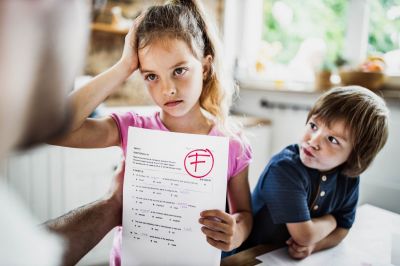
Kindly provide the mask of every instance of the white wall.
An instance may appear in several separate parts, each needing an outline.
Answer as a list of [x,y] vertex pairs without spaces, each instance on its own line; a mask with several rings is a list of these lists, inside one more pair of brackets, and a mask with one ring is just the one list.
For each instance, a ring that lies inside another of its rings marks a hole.
[[400,100],[395,100],[397,101],[389,102],[389,106],[391,114],[389,133],[389,139],[382,151],[378,155],[370,168],[362,175],[361,184],[361,203],[369,203],[400,213],[400,150]]

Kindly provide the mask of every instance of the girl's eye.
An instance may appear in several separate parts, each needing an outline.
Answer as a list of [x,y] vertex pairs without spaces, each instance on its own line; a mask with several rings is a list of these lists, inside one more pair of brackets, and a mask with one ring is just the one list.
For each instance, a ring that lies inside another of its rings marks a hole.
[[339,144],[338,140],[335,138],[331,136],[328,137],[329,142],[333,143],[334,144]]
[[174,71],[174,75],[179,76],[180,76],[184,75],[187,71],[187,69],[180,67],[181,68],[176,68]]
[[158,77],[154,74],[150,74],[146,76],[145,75],[145,80],[150,81],[155,81],[157,78]]
[[312,130],[316,130],[317,128],[316,124],[312,123],[314,122],[309,122],[310,127]]

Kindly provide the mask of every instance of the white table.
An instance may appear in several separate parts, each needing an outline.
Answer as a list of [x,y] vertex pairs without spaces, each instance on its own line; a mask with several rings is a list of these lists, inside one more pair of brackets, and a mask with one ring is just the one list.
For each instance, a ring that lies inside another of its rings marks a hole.
[[226,266],[249,265],[321,265],[326,266],[335,265],[400,265],[400,215],[371,205],[366,204],[358,207],[354,224],[346,238],[336,247],[315,253],[301,261],[294,260],[290,258],[287,252],[287,248],[276,249],[270,245],[260,245],[226,258],[220,264]]

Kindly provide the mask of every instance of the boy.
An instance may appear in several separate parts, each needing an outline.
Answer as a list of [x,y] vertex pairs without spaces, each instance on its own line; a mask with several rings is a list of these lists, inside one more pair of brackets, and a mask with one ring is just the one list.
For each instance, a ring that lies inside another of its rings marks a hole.
[[279,245],[287,244],[289,255],[297,259],[302,259],[314,252],[335,246],[346,236],[354,221],[359,189],[359,176],[370,164],[386,142],[388,135],[388,110],[383,100],[368,89],[356,86],[333,88],[321,96],[310,111],[308,115],[304,134],[299,144],[290,145],[273,157],[263,172],[253,193],[252,198],[254,221],[254,226],[251,235],[241,248],[246,248],[264,243]]

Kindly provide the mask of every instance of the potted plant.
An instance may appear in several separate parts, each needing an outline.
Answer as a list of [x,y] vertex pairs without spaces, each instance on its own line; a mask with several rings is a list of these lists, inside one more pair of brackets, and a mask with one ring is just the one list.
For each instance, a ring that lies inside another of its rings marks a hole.
[[332,87],[331,78],[332,72],[334,68],[334,64],[327,60],[325,60],[322,65],[320,69],[316,72],[315,77],[315,89],[318,91],[323,91],[327,90]]

